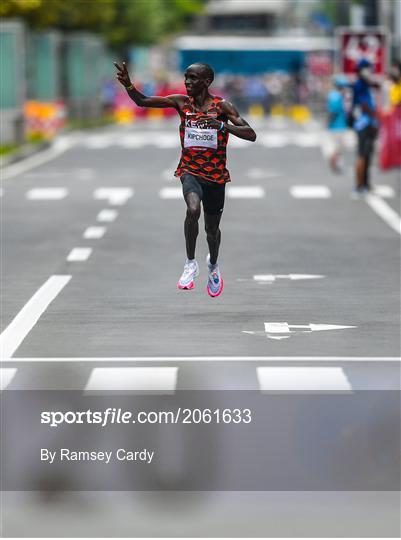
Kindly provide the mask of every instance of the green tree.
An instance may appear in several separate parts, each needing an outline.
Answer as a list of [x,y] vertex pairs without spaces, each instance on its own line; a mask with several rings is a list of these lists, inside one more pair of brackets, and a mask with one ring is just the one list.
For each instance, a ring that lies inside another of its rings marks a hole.
[[0,17],[16,17],[23,18],[30,27],[37,30],[51,27],[60,29],[64,31],[85,30],[96,32],[103,35],[106,39],[117,51],[121,51],[127,46],[134,44],[151,44],[156,43],[165,36],[183,29],[191,17],[202,10],[207,0],[0,0]]

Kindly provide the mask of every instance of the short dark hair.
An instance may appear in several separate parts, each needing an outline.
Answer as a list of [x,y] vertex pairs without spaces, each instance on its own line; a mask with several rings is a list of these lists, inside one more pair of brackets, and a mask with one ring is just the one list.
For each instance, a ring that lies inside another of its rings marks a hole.
[[202,71],[202,75],[206,78],[211,80],[212,83],[214,79],[214,71],[212,67],[207,63],[201,62],[197,62],[193,64],[192,65],[200,67]]

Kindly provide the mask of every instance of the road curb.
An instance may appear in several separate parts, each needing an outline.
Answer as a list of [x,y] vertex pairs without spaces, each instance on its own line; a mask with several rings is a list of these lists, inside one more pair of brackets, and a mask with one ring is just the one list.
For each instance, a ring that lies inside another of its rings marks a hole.
[[44,141],[44,142],[33,144],[28,144],[24,145],[20,148],[11,154],[0,157],[0,170],[10,165],[23,160],[50,147],[52,143],[49,141]]

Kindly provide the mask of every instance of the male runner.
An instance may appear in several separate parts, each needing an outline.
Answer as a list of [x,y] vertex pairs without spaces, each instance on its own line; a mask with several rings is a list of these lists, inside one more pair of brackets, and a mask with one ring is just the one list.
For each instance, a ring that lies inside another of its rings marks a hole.
[[352,105],[353,127],[356,132],[358,141],[357,150],[356,177],[356,185],[352,197],[357,199],[362,195],[370,191],[369,171],[374,150],[374,144],[377,136],[379,124],[376,106],[372,88],[381,88],[377,82],[372,80],[372,64],[367,60],[363,58],[357,63],[357,79],[352,85],[352,90],[353,96]]
[[213,68],[205,63],[195,63],[187,68],[184,75],[187,95],[175,94],[164,97],[156,96],[145,96],[132,85],[125,61],[121,67],[114,63],[118,71],[117,78],[126,89],[131,99],[140,107],[175,108],[181,117],[180,132],[182,152],[175,176],[180,177],[187,209],[184,227],[187,257],[182,274],[178,282],[178,289],[193,289],[195,277],[199,275],[198,263],[195,258],[195,251],[202,200],[204,212],[205,227],[209,249],[209,254],[207,259],[208,271],[207,292],[212,297],[220,296],[224,285],[217,262],[221,237],[221,232],[219,226],[224,206],[225,184],[231,180],[226,165],[226,147],[229,133],[246,140],[255,141],[256,134],[231,103],[209,93],[209,88],[214,78]]

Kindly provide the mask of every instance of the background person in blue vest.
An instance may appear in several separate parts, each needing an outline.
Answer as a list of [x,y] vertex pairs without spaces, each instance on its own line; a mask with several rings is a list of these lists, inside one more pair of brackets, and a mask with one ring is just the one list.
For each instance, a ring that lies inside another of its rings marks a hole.
[[338,173],[342,172],[339,162],[342,152],[346,145],[347,128],[348,128],[346,107],[345,106],[345,89],[349,84],[348,79],[340,75],[334,76],[334,87],[328,94],[327,98],[328,126],[328,136],[323,148],[324,153],[329,162],[332,171]]
[[378,87],[378,84],[372,80],[372,65],[367,59],[361,59],[357,65],[357,79],[352,86],[352,124],[357,136],[356,186],[354,192],[356,196],[367,193],[371,188],[369,177],[369,171],[372,157],[374,150],[374,144],[378,131],[378,124],[377,111],[372,89],[372,87]]

